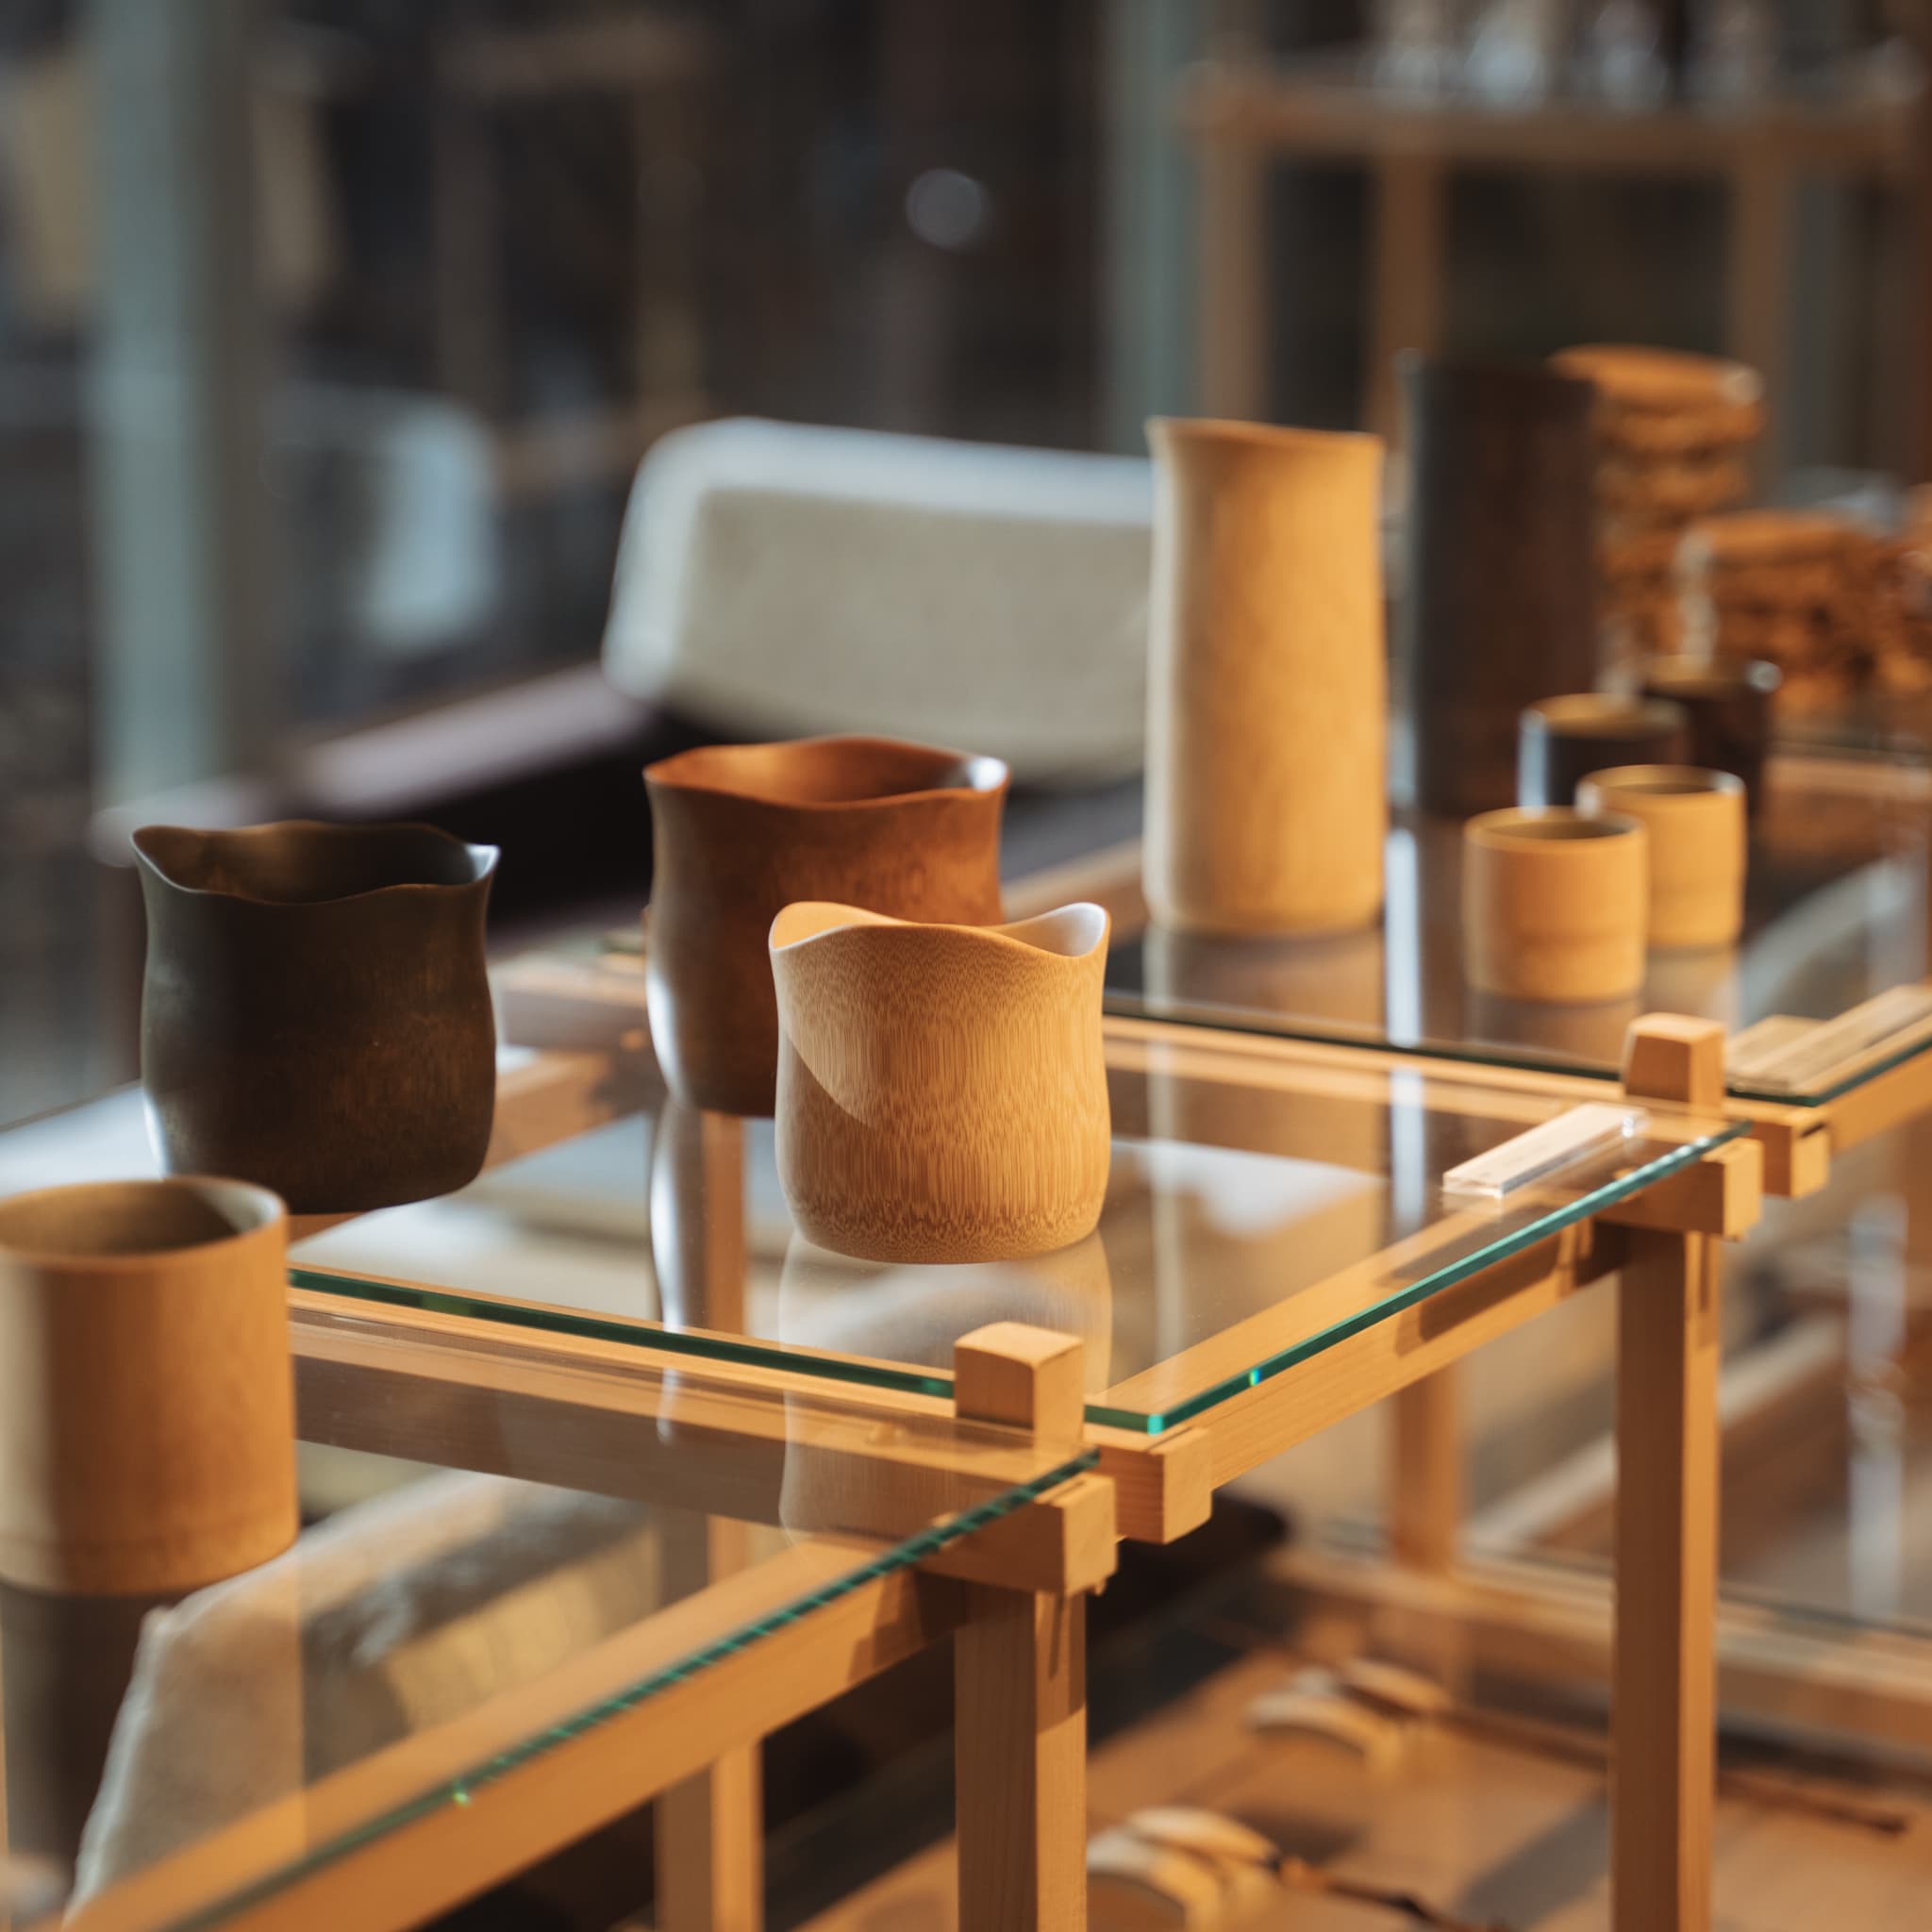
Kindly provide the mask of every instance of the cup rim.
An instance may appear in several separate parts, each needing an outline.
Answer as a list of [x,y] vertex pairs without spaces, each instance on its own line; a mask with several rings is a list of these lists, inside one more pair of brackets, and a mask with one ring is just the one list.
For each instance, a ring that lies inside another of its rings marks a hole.
[[1521,714],[1522,724],[1534,720],[1551,736],[1598,734],[1616,737],[1634,736],[1645,731],[1673,732],[1687,730],[1690,720],[1684,707],[1671,699],[1618,692],[1591,691],[1558,694],[1533,701]]
[[[1533,807],[1512,806],[1478,814],[1464,823],[1464,841],[1503,850],[1539,851],[1600,844],[1603,841],[1646,838],[1646,829],[1640,819],[1615,811],[1589,812],[1574,807]],[[1561,832],[1541,832],[1532,827],[1560,824],[1570,828]]]
[[1370,431],[1314,428],[1222,417],[1156,414],[1146,417],[1143,427],[1150,447],[1157,447],[1158,440],[1244,442],[1282,450],[1359,450],[1380,453],[1384,446],[1382,437]]
[[[1764,658],[1700,658],[1682,653],[1658,655],[1643,661],[1641,675],[1644,693],[1664,702],[1681,703],[1681,696],[1721,698],[1750,692],[1770,696],[1781,687],[1784,674],[1776,664]],[[1651,679],[1661,678],[1664,689],[1652,690]]]
[[[84,1269],[89,1272],[131,1272],[224,1248],[287,1222],[287,1208],[281,1197],[258,1184],[225,1175],[172,1174],[134,1176],[58,1184],[0,1196],[0,1260],[46,1269]],[[25,1246],[8,1241],[3,1225],[10,1208],[53,1198],[120,1192],[129,1190],[151,1193],[189,1192],[218,1208],[225,1202],[252,1217],[245,1224],[206,1240],[166,1246],[106,1252]]]
[[[352,824],[310,819],[267,821],[254,825],[209,828],[154,823],[138,828],[130,836],[137,858],[145,870],[175,891],[197,897],[225,899],[251,906],[279,909],[343,904],[400,893],[465,891],[492,879],[502,854],[499,846],[471,843],[425,821],[402,821]],[[399,879],[356,891],[302,899],[273,897],[255,892],[192,883],[181,877],[153,846],[158,841],[182,839],[246,845],[266,842],[273,837],[288,835],[319,843],[354,842],[399,834],[422,835],[469,855],[475,874],[467,880]]]
[[[1010,785],[1010,768],[997,758],[909,740],[865,734],[833,734],[755,743],[722,743],[693,747],[645,765],[642,774],[647,790],[664,789],[743,799],[804,813],[858,812],[898,807],[908,801],[948,796],[1002,797]],[[819,759],[830,762],[851,753],[917,754],[931,758],[936,770],[958,770],[962,783],[928,784],[851,797],[804,797],[767,785],[756,786],[708,771],[712,765],[728,765],[749,754],[768,754],[807,763]]]
[[1717,769],[1685,764],[1656,763],[1610,767],[1586,774],[1578,782],[1578,798],[1589,786],[1597,797],[1609,801],[1612,811],[1617,795],[1657,799],[1742,798],[1746,790],[1743,781],[1734,774]]
[[[1110,935],[1111,919],[1104,908],[1092,901],[1076,901],[1021,921],[991,925],[904,920],[836,901],[796,901],[780,909],[770,928],[767,945],[772,956],[793,952],[858,927],[965,937],[1025,955],[1029,958],[1076,964],[1105,951]],[[1040,943],[1028,934],[1065,931],[1073,948]]]

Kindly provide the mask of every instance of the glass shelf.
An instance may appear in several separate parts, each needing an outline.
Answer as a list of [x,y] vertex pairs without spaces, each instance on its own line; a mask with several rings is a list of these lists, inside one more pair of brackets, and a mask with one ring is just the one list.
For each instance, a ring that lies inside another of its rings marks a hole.
[[[1468,1059],[1478,1063],[1615,1077],[1628,1021],[1644,1012],[1667,1011],[1723,1020],[1740,1055],[1780,1020],[1827,1022],[1927,974],[1927,829],[1932,773],[1912,758],[1776,758],[1761,824],[1753,836],[1744,936],[1736,949],[1651,954],[1645,985],[1628,1001],[1576,1007],[1503,999],[1470,987],[1462,975],[1459,824],[1412,815],[1398,818],[1388,845],[1387,905],[1378,924],[1355,933],[1307,939],[1218,939],[1151,930],[1116,936],[1108,959],[1108,1011]],[[1932,1045],[1932,1024],[1921,1024],[1859,1046],[1791,1085],[1739,1065],[1729,1084],[1738,1096],[1820,1106]]]
[[290,1257],[297,1287],[795,1371],[839,1382],[946,1396],[958,1337],[993,1320],[1017,1320],[1080,1336],[1086,1345],[1090,1421],[1158,1434],[1616,1203],[1746,1130],[1745,1124],[1652,1107],[1641,1134],[1494,1202],[1445,1191],[1448,1171],[1583,1103],[1602,1100],[1595,1084],[1483,1072],[1450,1077],[1374,1054],[1118,1022],[1108,1044],[1115,1145],[1107,1202],[1097,1232],[1078,1245],[1034,1260],[981,1266],[883,1266],[832,1257],[794,1234],[777,1183],[770,1125],[666,1110],[619,1121],[495,1170],[452,1197],[364,1217],[300,1242]]
[[508,1774],[762,1642],[874,1580],[920,1562],[1091,1466],[1093,1452],[992,1428],[760,1392],[660,1357],[566,1372],[505,1337],[486,1351],[438,1339],[435,1375],[409,1373],[409,1350],[425,1344],[380,1310],[341,1308],[306,1324],[330,1373],[303,1379],[301,1475],[306,1530],[285,1557],[170,1605],[0,1590],[9,1851],[72,1878],[75,1902],[120,1899],[125,1922],[180,1932],[221,1924],[332,1861],[450,1807],[489,1807]]

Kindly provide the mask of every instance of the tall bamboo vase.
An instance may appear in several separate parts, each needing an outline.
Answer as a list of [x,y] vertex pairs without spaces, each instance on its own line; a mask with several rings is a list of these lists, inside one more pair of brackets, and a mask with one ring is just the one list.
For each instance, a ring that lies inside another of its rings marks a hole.
[[1287,933],[1345,929],[1370,921],[1381,908],[1386,825],[1386,665],[1378,525],[1382,449],[1379,439],[1227,422],[1155,419],[1147,430],[1158,477],[1151,602],[1144,891],[1154,919],[1170,929],[1208,933]]

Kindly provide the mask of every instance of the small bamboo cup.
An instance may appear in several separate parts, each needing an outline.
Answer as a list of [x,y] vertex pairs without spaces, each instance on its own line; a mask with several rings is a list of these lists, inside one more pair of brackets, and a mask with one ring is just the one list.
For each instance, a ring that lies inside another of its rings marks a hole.
[[229,1179],[177,1178],[53,1188],[0,1201],[0,1577],[30,1589],[89,1594],[176,1594],[258,1565],[291,1545],[297,1533],[292,1383],[286,1308],[284,1207],[267,1191]]
[[1641,821],[1650,833],[1648,941],[1652,948],[1687,949],[1726,946],[1736,941],[1742,925],[1748,840],[1745,783],[1731,773],[1689,766],[1641,765],[1603,770],[1588,776],[1578,788],[1578,809],[1590,813],[1621,815]]
[[1477,815],[1464,826],[1463,925],[1466,979],[1479,990],[1510,998],[1580,1004],[1623,998],[1638,990],[1644,974],[1649,836],[1640,820],[1619,816],[1590,816],[1572,808],[1514,808]]
[[1112,1152],[1100,1005],[1109,921],[1100,907],[1082,903],[998,928],[907,923],[845,906],[808,902],[785,908],[772,925],[770,953],[779,1015],[776,1137],[779,1176],[799,1231],[817,1245],[863,1259],[915,1262],[993,1261],[1046,1253],[1085,1238],[1098,1224]]

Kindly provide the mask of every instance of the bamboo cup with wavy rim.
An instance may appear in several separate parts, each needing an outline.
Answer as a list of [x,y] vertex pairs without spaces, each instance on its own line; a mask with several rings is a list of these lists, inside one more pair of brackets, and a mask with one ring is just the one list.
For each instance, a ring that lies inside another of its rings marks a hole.
[[169,1172],[230,1175],[272,1189],[297,1215],[366,1211],[454,1191],[481,1172],[493,1124],[496,1034],[485,952],[486,908],[498,850],[467,844],[428,824],[341,825],[296,820],[229,831],[151,825],[135,832],[148,928],[142,1020],[142,1074],[157,1146]]
[[1387,677],[1379,524],[1382,445],[1378,438],[1228,422],[1155,419],[1147,426],[1158,479],[1151,598],[1144,890],[1157,923],[1178,930],[1211,933],[1291,933],[1345,929],[1370,922],[1381,907],[1387,812]]
[[1622,816],[1589,816],[1572,808],[1514,808],[1477,815],[1464,826],[1462,917],[1466,979],[1474,988],[1510,998],[1582,1004],[1624,998],[1637,990],[1643,978],[1648,888],[1648,835],[1641,821]]
[[780,1177],[799,1231],[821,1247],[872,1261],[950,1262],[1005,1260],[1060,1249],[1089,1234],[1099,1221],[1110,1161],[1109,1117],[1100,1005],[1109,920],[1101,907],[1081,903],[998,928],[911,924],[839,904],[788,906],[772,925],[770,956],[779,1011],[777,1154]]
[[1009,772],[1000,760],[940,747],[868,737],[828,737],[786,742],[703,747],[657,762],[643,772],[652,815],[654,877],[645,948],[646,991],[653,1043],[674,1095],[688,1106],[737,1115],[771,1116],[774,1109],[779,1025],[766,945],[773,921],[788,904],[802,901],[850,903],[902,919],[991,924],[1002,917],[998,839]]
[[234,1180],[181,1177],[51,1188],[0,1201],[0,1576],[31,1589],[91,1594],[178,1593],[259,1564],[287,1547],[297,1534],[292,1382],[286,1307],[284,1205],[265,1190]]
[[1594,772],[1577,788],[1578,809],[1589,813],[1621,815],[1641,820],[1649,831],[1648,944],[1655,949],[1694,949],[1731,946],[1742,928],[1748,842],[1745,785],[1734,774],[1690,766],[1637,765]]

